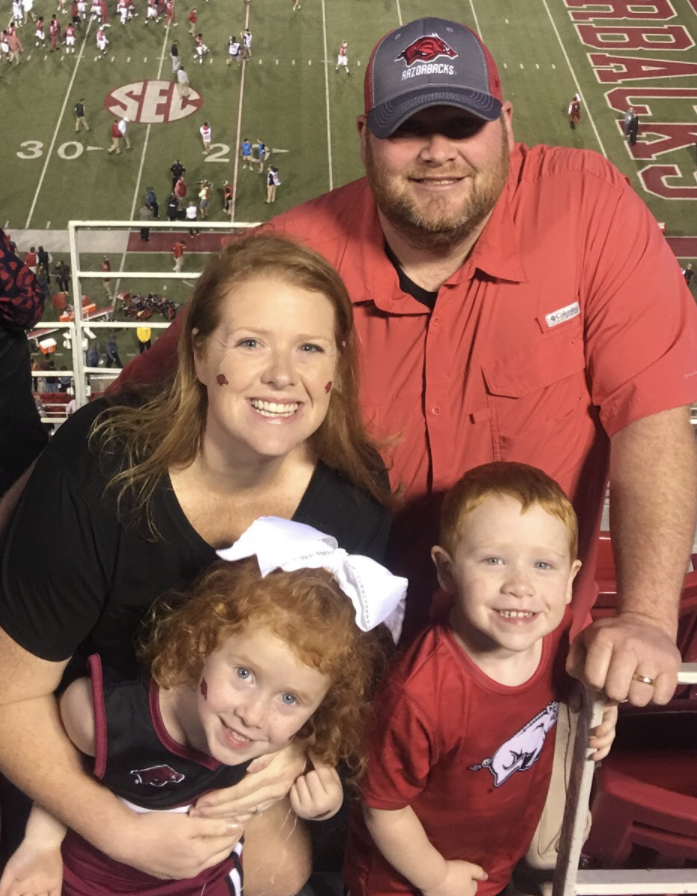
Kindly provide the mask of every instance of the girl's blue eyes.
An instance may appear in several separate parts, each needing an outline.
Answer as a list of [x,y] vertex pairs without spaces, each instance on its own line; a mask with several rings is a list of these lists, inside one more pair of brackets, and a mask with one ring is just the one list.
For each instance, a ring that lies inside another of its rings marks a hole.
[[[300,350],[304,353],[324,353],[324,349],[317,345],[310,343],[300,345]],[[248,348],[252,349],[258,347],[259,344],[257,339],[251,338],[240,340],[238,347]]]
[[282,695],[282,701],[284,705],[291,706],[297,702],[295,697],[291,694],[286,693]]
[[247,681],[251,676],[250,670],[243,667],[238,667],[236,671],[237,671],[237,676],[241,679]]

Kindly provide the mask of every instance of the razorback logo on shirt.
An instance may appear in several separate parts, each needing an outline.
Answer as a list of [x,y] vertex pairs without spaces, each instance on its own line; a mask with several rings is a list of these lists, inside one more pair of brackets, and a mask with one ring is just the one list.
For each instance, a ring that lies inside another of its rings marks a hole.
[[499,787],[517,771],[527,771],[532,767],[539,757],[543,748],[547,732],[555,725],[558,715],[558,702],[550,702],[547,707],[499,747],[490,758],[486,758],[479,764],[470,766],[470,770],[477,771],[485,768],[489,770],[494,778],[494,786]]
[[410,66],[417,61],[430,61],[434,60],[440,56],[447,56],[454,59],[458,54],[442,39],[436,34],[419,38],[402,51],[395,60],[404,59],[407,65]]
[[158,787],[162,787],[168,784],[177,784],[185,779],[185,775],[175,770],[170,766],[166,764],[162,764],[138,770],[131,770],[131,774],[135,777],[136,783]]

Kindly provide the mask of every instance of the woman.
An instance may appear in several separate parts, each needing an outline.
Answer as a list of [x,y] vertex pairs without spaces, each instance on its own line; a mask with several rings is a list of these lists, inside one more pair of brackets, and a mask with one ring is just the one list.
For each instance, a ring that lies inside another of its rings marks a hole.
[[[261,808],[284,795],[305,762],[300,748],[279,754],[267,769],[246,778],[234,793],[223,791],[201,798],[192,816],[136,815],[87,776],[58,722],[53,694],[71,657],[99,651],[105,662],[127,676],[137,670],[132,642],[141,619],[160,592],[185,586],[215,559],[215,550],[233,543],[258,516],[275,515],[306,522],[335,536],[344,549],[381,559],[389,528],[389,495],[382,464],[360,421],[356,376],[356,350],[350,299],[337,273],[317,254],[276,235],[260,235],[229,245],[205,270],[197,283],[179,348],[179,371],[167,388],[149,397],[133,395],[94,402],[67,421],[38,461],[9,528],[0,581],[0,768],[30,795],[109,856],[160,877],[191,877],[228,854],[235,837],[225,817]],[[299,890],[310,868],[304,832],[289,818],[283,801],[246,825],[246,893],[289,894]]]

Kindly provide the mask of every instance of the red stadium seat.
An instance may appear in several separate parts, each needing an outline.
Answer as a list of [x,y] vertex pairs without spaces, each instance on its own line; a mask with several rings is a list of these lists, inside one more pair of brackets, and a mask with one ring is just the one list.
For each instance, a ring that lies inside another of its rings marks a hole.
[[600,866],[613,868],[650,867],[679,868],[697,866],[697,767],[695,761],[695,745],[697,741],[697,708],[691,702],[674,701],[667,707],[656,707],[620,713],[617,741],[610,754],[602,763],[595,776],[595,794],[591,804],[593,822],[590,835],[584,847],[584,853]]

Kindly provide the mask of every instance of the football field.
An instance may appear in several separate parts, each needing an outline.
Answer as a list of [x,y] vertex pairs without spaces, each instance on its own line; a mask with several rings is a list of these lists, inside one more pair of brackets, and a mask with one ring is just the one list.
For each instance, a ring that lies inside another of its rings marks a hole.
[[[622,169],[664,227],[680,260],[697,257],[697,0],[326,0],[304,0],[296,11],[291,0],[199,0],[197,28],[211,52],[198,65],[187,19],[194,0],[175,0],[175,24],[146,24],[146,0],[134,0],[137,16],[122,26],[116,13],[116,0],[107,0],[110,19],[106,56],[98,58],[95,22],[87,20],[78,34],[74,56],[36,46],[33,22],[18,29],[25,48],[20,66],[0,63],[0,94],[5,112],[0,139],[0,223],[24,249],[43,242],[55,257],[66,251],[68,220],[137,220],[147,186],[156,190],[162,216],[171,187],[170,167],[177,157],[185,166],[190,199],[201,179],[212,180],[211,221],[259,222],[362,174],[354,119],[363,107],[363,76],[373,44],[387,31],[426,13],[461,20],[481,33],[499,65],[505,97],[513,101],[515,136],[525,142],[569,145],[600,151]],[[86,261],[95,266],[106,251],[115,270],[171,270],[170,235],[140,245],[136,232],[107,234]],[[240,168],[239,147],[243,139],[266,142],[281,179],[275,204],[265,205],[265,174]],[[242,65],[226,65],[228,38],[247,28],[253,33],[252,57]],[[131,150],[108,155],[113,116],[128,116]],[[193,87],[189,99],[179,98],[169,56],[175,41]],[[639,141],[631,147],[621,133],[625,109],[632,104],[640,117]],[[582,98],[582,119],[577,129],[570,129],[566,108],[575,92]],[[208,241],[188,252],[185,272],[201,269]],[[83,98],[90,130],[75,131],[74,103]],[[350,75],[335,70],[338,45],[347,40]],[[222,210],[222,185],[226,178],[234,188],[232,216]],[[48,21],[56,11],[57,0],[36,0],[34,10]],[[199,131],[205,119],[212,127],[212,152],[204,156]],[[190,286],[170,280],[169,296],[182,300]],[[0,0],[0,19],[7,24],[13,15],[10,0]],[[71,17],[67,11],[58,16],[63,29]],[[141,288],[162,289],[155,279]]]

